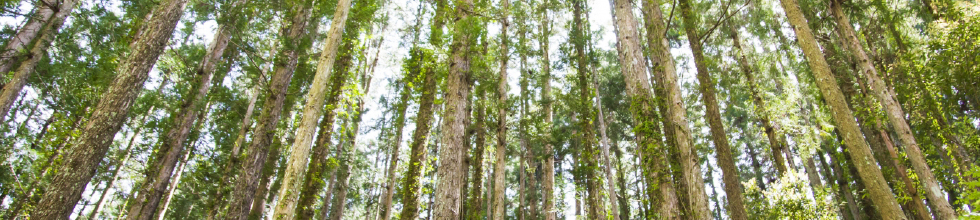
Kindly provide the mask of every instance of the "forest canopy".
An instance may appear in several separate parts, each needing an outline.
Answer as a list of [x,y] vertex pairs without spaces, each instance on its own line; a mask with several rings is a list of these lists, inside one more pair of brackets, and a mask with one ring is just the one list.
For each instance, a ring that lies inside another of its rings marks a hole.
[[193,0],[0,0],[0,195],[0,219],[38,219],[305,219],[501,219],[734,219],[948,220],[980,218],[980,4],[960,0]]

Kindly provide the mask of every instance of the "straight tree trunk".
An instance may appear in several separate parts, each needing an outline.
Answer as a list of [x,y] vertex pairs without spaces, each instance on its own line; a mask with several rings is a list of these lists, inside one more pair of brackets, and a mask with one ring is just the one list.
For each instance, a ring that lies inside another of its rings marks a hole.
[[[241,146],[244,144],[248,130],[251,128],[251,119],[253,115],[254,107],[259,95],[260,84],[256,83],[251,90],[252,94],[241,125],[235,140],[231,154],[229,156],[228,161],[224,166],[222,176],[218,183],[218,187],[214,195],[214,199],[208,202],[206,215],[208,220],[214,219],[223,205],[224,205],[224,198],[228,192],[225,189],[233,174],[234,170],[240,162],[239,159]],[[264,74],[268,72],[269,66],[266,66],[262,72]]]
[[261,116],[253,133],[253,140],[244,153],[247,157],[243,160],[245,169],[239,176],[229,204],[229,209],[226,220],[247,220],[253,201],[255,192],[258,187],[262,169],[268,156],[271,141],[276,135],[276,128],[281,117],[288,87],[298,63],[298,59],[304,44],[308,44],[306,27],[312,12],[312,1],[304,0],[302,3],[292,6],[288,14],[289,19],[280,33],[284,33],[281,43],[285,44],[275,59],[275,72],[270,81],[269,88],[270,93],[264,102]]
[[[600,92],[598,88],[598,82],[597,75],[593,75],[595,93],[596,95],[596,107],[598,112],[597,119],[600,127],[599,132],[601,136],[602,153],[605,177],[607,184],[606,194],[609,196],[611,214],[614,220],[620,220],[620,206],[615,186],[615,176],[612,171],[612,165],[610,153],[610,147],[611,143],[606,133],[607,127],[603,110],[602,108]],[[622,172],[621,168],[618,172]]]
[[498,106],[497,143],[495,149],[494,186],[493,192],[494,208],[493,219],[503,219],[505,216],[505,210],[504,195],[506,187],[505,177],[506,173],[506,155],[507,105],[507,69],[509,58],[509,53],[508,46],[509,40],[507,34],[509,24],[508,20],[509,12],[509,0],[503,0],[500,2],[501,14],[501,23],[500,68],[498,78],[497,97],[498,95]]
[[86,186],[97,171],[98,165],[105,156],[115,135],[125,121],[134,101],[142,91],[144,83],[149,76],[150,71],[170,39],[178,21],[183,14],[187,0],[165,0],[154,8],[154,15],[143,28],[144,36],[139,38],[117,70],[117,75],[95,109],[81,133],[77,147],[70,148],[63,163],[54,175],[51,183],[31,217],[39,219],[68,219]]
[[572,42],[577,60],[576,66],[577,72],[577,79],[576,83],[579,90],[579,99],[578,97],[580,120],[581,142],[580,146],[582,150],[579,161],[576,165],[581,169],[585,186],[587,204],[589,204],[587,211],[587,215],[589,219],[597,219],[601,216],[605,216],[603,205],[600,193],[602,187],[598,180],[597,171],[600,154],[595,142],[596,137],[593,125],[593,95],[590,87],[592,78],[591,73],[588,68],[588,55],[586,52],[586,42],[591,41],[587,26],[583,18],[584,11],[586,6],[585,0],[576,0],[572,2],[573,12],[573,26],[569,37]]
[[[265,218],[267,201],[276,193],[271,191],[274,184],[272,180],[273,176],[277,171],[277,170],[281,172],[283,167],[278,163],[281,156],[283,141],[277,138],[272,144],[272,148],[269,153],[268,158],[263,167],[259,186],[254,193],[255,199],[252,204],[248,218],[250,220],[257,220]],[[291,136],[287,141],[293,138]]]
[[[309,206],[305,207],[297,206],[300,202],[300,195],[304,194],[303,185],[309,161],[312,144],[318,118],[321,114],[326,96],[328,81],[333,70],[337,56],[351,4],[351,0],[338,0],[335,13],[323,47],[311,88],[307,94],[307,102],[303,110],[303,117],[296,131],[296,138],[291,148],[284,177],[273,219],[292,219],[295,213],[303,213]],[[307,218],[312,217],[312,212],[308,213]]]
[[[700,25],[695,16],[690,0],[680,0],[679,4],[682,19],[691,49],[694,57],[699,85],[713,143],[715,147],[718,165],[722,171],[724,185],[728,203],[729,218],[736,220],[747,220],[748,216],[745,210],[738,168],[735,163],[735,159],[728,141],[728,136],[723,124],[716,94],[716,85],[709,72],[703,53],[702,35],[697,31]],[[690,194],[690,206],[693,218],[700,219],[709,219],[711,214],[707,199],[698,194]],[[696,184],[691,187],[697,189]]]
[[163,220],[164,218],[170,203],[171,202],[175,192],[179,185],[180,179],[193,151],[193,148],[184,153],[181,164],[177,168],[173,178],[175,180],[170,183],[169,189],[166,194],[163,200],[163,204],[156,212],[157,220]]
[[[668,159],[668,153],[659,133],[660,121],[656,114],[656,104],[653,98],[652,87],[645,71],[647,66],[643,57],[636,22],[626,1],[616,0],[616,15],[617,23],[623,22],[628,25],[617,25],[620,42],[620,62],[630,67],[630,71],[623,71],[628,75],[627,92],[632,100],[631,109],[634,119],[634,127],[643,129],[638,132],[637,145],[642,147],[643,165],[646,169],[644,176],[647,182],[646,195],[650,200],[647,215],[659,219],[679,219],[681,214],[681,203],[675,190]],[[667,39],[661,34],[667,31],[658,0],[643,0],[643,12],[646,26],[647,40],[651,53],[649,58],[653,67],[651,74],[658,85],[657,91],[662,91],[661,112],[667,112],[663,119],[664,125],[664,133],[668,134],[666,143],[671,143],[678,148],[689,148],[690,138],[679,91],[673,58],[670,53]],[[679,182],[686,183],[688,179],[677,176]],[[682,167],[677,168],[701,170],[699,167]],[[696,171],[698,179],[700,179],[700,171]]]
[[[393,199],[395,187],[396,172],[405,124],[407,108],[411,98],[412,91],[412,87],[408,86],[410,78],[408,77],[402,77],[401,88],[399,101],[395,108],[397,112],[394,123],[395,127],[395,137],[392,141],[393,143],[392,148],[391,161],[387,169],[387,182],[381,207],[383,215],[379,220],[391,220]],[[418,76],[419,72],[418,73],[410,74],[410,76]]]
[[835,80],[825,59],[822,55],[815,39],[798,5],[796,0],[781,0],[782,5],[798,39],[799,44],[803,50],[813,72],[816,83],[830,108],[832,115],[846,147],[853,156],[863,162],[856,164],[861,178],[868,188],[874,205],[885,219],[907,219],[901,209],[886,183],[880,169],[876,166],[877,162],[873,157],[869,146],[864,141],[860,129],[854,120],[854,116],[845,102],[842,93]]
[[[440,142],[443,144],[439,150],[437,178],[437,183],[435,189],[435,204],[433,212],[435,220],[443,220],[460,219],[461,195],[459,190],[463,185],[464,176],[462,164],[467,147],[463,145],[466,129],[465,118],[468,113],[466,109],[466,98],[470,93],[470,85],[468,81],[470,73],[470,59],[469,55],[471,42],[475,39],[471,32],[461,28],[455,28],[451,48],[449,71],[446,81],[446,90],[444,94],[445,104]],[[459,0],[456,5],[457,15],[457,27],[472,25],[479,25],[471,17],[473,6],[472,0]]]
[[[436,88],[437,87],[433,69],[429,68],[424,73],[424,80],[422,94],[420,98],[420,104],[415,121],[416,126],[410,147],[411,151],[408,165],[408,169],[405,175],[402,187],[403,191],[403,196],[402,200],[403,204],[402,211],[399,219],[419,219],[419,202],[422,187],[420,178],[425,161],[427,157],[427,142],[431,128]],[[428,60],[423,60],[419,63],[423,63],[434,62]],[[413,53],[424,53],[420,50],[417,50]],[[428,57],[423,54],[418,57]]]
[[479,93],[476,115],[477,113],[476,120],[474,127],[476,135],[476,147],[473,152],[471,163],[473,170],[471,180],[472,187],[469,192],[469,197],[467,203],[467,215],[464,219],[482,219],[485,214],[482,211],[481,206],[483,198],[481,197],[483,189],[482,187],[483,181],[483,165],[486,141],[486,133],[485,124],[486,116],[485,110],[486,106],[485,101],[485,91],[481,89]]
[[[184,144],[200,112],[208,110],[199,107],[206,102],[212,79],[217,67],[217,63],[221,62],[225,50],[228,46],[235,28],[235,20],[229,20],[222,24],[210,45],[208,52],[195,71],[196,76],[192,86],[191,92],[182,104],[178,114],[172,119],[174,123],[169,129],[156,152],[165,152],[161,158],[156,158],[155,162],[151,167],[157,168],[156,172],[150,171],[146,177],[145,184],[139,192],[138,197],[131,206],[127,216],[127,220],[152,220],[162,198],[166,192],[173,172],[179,161],[179,156],[184,150]],[[231,6],[232,10],[238,10],[246,4],[246,0],[237,0]],[[231,19],[237,19],[237,12],[224,17]]]
[[118,179],[121,173],[122,169],[128,161],[132,153],[132,149],[135,144],[136,138],[142,130],[147,117],[152,114],[154,107],[151,107],[147,114],[144,116],[138,125],[139,126],[132,136],[127,146],[123,151],[123,156],[115,165],[112,178],[108,181],[106,186],[100,196],[98,201],[95,206],[88,218],[90,220],[95,220],[97,215],[105,205],[106,199],[110,190]]
[[[541,4],[539,19],[540,23],[541,39],[539,39],[539,46],[541,51],[541,73],[542,77],[541,98],[544,121],[544,135],[546,139],[550,140],[553,123],[553,115],[552,106],[553,102],[551,92],[551,70],[550,51],[551,21],[548,13],[550,4],[546,1]],[[555,183],[555,170],[554,147],[549,141],[544,144],[544,151],[545,157],[543,169],[542,191],[544,220],[556,220],[554,187]]]
[[[936,213],[938,219],[956,219],[956,214],[951,205],[946,201],[939,184],[921,151],[905,118],[905,114],[897,100],[889,93],[889,89],[879,75],[877,70],[872,64],[850,23],[849,18],[843,12],[840,0],[833,0],[830,5],[832,13],[836,19],[839,34],[854,58],[861,72],[867,79],[870,92],[880,102],[889,122],[895,130],[901,142],[905,145],[906,153],[910,160],[913,168],[924,188],[924,195],[929,201],[930,208]],[[889,210],[881,210],[884,212]]]
[[[340,55],[337,59],[337,64],[334,70],[334,74],[330,76],[330,89],[326,95],[326,110],[319,124],[319,132],[312,153],[309,157],[309,167],[305,172],[303,187],[298,196],[299,203],[295,210],[298,219],[309,219],[314,217],[314,205],[316,197],[323,188],[323,184],[324,172],[328,169],[327,156],[330,149],[330,145],[336,113],[334,111],[337,107],[340,100],[343,88],[351,77],[352,67],[354,66],[353,61],[356,46],[354,41],[345,41],[339,50]],[[344,38],[356,38],[359,32],[359,22],[355,22],[346,27]]]
[[[44,58],[49,47],[73,9],[79,0],[62,0],[52,5],[47,5],[59,0],[39,0],[36,15],[30,19],[14,37],[9,40],[4,51],[0,52],[0,88],[0,121],[4,120],[12,105],[31,76],[39,62]],[[5,77],[21,56],[25,58],[17,68],[12,78],[7,81]],[[35,41],[28,52],[20,56],[16,55],[27,47],[31,41]],[[50,20],[41,27],[35,27],[39,30],[30,30],[42,20]],[[25,37],[38,38],[29,40]],[[40,37],[35,36],[39,31]]]

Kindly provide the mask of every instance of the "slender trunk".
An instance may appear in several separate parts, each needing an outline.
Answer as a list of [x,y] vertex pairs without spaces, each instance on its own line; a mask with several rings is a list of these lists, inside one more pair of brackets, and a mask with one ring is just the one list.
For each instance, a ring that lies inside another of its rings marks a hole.
[[[149,172],[146,178],[144,187],[139,191],[139,196],[130,207],[127,219],[132,220],[147,220],[152,219],[164,194],[170,182],[171,177],[180,155],[184,150],[184,144],[191,130],[201,111],[200,106],[208,101],[206,97],[210,88],[212,79],[217,67],[217,63],[221,62],[225,51],[230,42],[235,21],[231,20],[221,26],[210,45],[208,52],[195,71],[196,76],[192,86],[191,92],[182,104],[177,115],[173,118],[174,124],[170,127],[157,152],[165,152],[161,159],[157,157],[152,167],[160,169],[154,172]],[[247,0],[236,0],[231,7],[236,10],[244,6]],[[237,16],[231,15],[227,18],[233,19]]]
[[392,208],[397,173],[396,175],[396,171],[398,164],[402,140],[402,136],[404,132],[405,121],[407,108],[411,93],[410,87],[404,85],[408,79],[403,79],[399,103],[396,106],[397,115],[395,119],[395,138],[390,141],[394,144],[391,144],[392,150],[390,161],[386,171],[387,175],[386,185],[381,206],[382,210],[380,212],[384,214],[377,220],[390,220],[393,211]]
[[837,185],[839,188],[838,192],[842,195],[849,211],[849,215],[852,219],[859,220],[863,220],[863,216],[860,212],[860,210],[857,206],[857,203],[851,190],[849,182],[843,174],[844,172],[833,154],[828,153],[834,174],[835,178],[837,181]]
[[605,216],[604,209],[599,207],[604,207],[600,194],[601,186],[596,174],[600,154],[595,142],[595,133],[593,125],[593,118],[594,116],[592,102],[593,98],[592,90],[590,88],[592,78],[591,73],[588,68],[588,59],[586,51],[586,42],[590,41],[587,26],[583,18],[584,11],[586,6],[585,0],[577,0],[572,2],[573,12],[573,26],[569,37],[572,42],[575,51],[577,75],[578,98],[579,108],[581,137],[580,144],[582,150],[579,161],[576,165],[582,172],[588,205],[587,213],[588,219],[597,219],[601,216]]
[[334,67],[348,15],[351,8],[351,0],[339,0],[327,35],[312,84],[313,85],[307,94],[307,102],[303,110],[303,116],[297,128],[295,141],[292,145],[288,159],[279,199],[273,216],[277,219],[292,219],[295,213],[308,213],[309,215],[299,217],[306,219],[311,218],[313,212],[304,212],[311,207],[314,199],[310,198],[308,203],[302,203],[301,195],[307,194],[307,190],[303,188],[307,167],[310,157],[310,152],[318,118],[322,113],[327,90],[327,84]]
[[[551,133],[553,121],[551,86],[551,67],[549,50],[550,46],[551,26],[549,14],[549,3],[546,1],[541,4],[539,19],[540,23],[541,39],[539,39],[539,46],[541,50],[541,73],[542,77],[541,98],[544,121],[544,128],[543,132],[546,139],[551,139]],[[556,220],[554,188],[555,182],[555,169],[554,148],[550,142],[544,144],[544,151],[545,158],[544,162],[542,188],[543,206],[544,220]]]
[[132,136],[123,152],[125,153],[122,158],[115,164],[115,169],[112,178],[108,181],[106,186],[100,196],[98,201],[95,206],[88,218],[90,220],[94,220],[100,211],[105,205],[106,199],[109,192],[119,177],[123,168],[132,154],[132,149],[135,144],[136,137],[138,136],[143,127],[142,124],[145,123],[147,117],[153,112],[153,107],[151,110],[144,116],[139,125],[139,126]]
[[798,5],[796,0],[781,0],[784,10],[798,37],[798,42],[810,64],[817,85],[823,94],[825,101],[829,106],[833,117],[847,150],[856,158],[860,158],[863,162],[856,165],[862,180],[868,187],[874,205],[885,219],[906,219],[901,209],[886,183],[880,169],[876,166],[877,162],[873,157],[869,146],[864,141],[860,129],[854,120],[854,116],[848,107],[824,57],[820,53],[819,47]]
[[[854,58],[861,72],[867,80],[869,89],[873,96],[879,101],[888,120],[906,149],[906,153],[911,162],[913,168],[923,186],[925,196],[929,201],[930,208],[935,211],[938,219],[956,219],[956,214],[951,205],[945,199],[941,188],[930,167],[926,162],[909,125],[905,118],[905,114],[897,100],[889,94],[889,89],[885,83],[879,76],[877,69],[873,66],[850,23],[849,18],[843,12],[840,0],[833,0],[830,5],[838,26],[838,32]],[[885,212],[890,210],[881,210]]]
[[[259,95],[259,90],[260,86],[257,82],[251,89],[252,94],[236,139],[234,143],[233,148],[223,169],[222,176],[218,183],[218,187],[214,195],[214,199],[208,202],[206,215],[208,220],[211,220],[215,218],[223,204],[224,198],[228,192],[225,189],[233,174],[234,170],[240,162],[239,154],[241,147],[244,143],[246,138],[246,134],[251,127],[251,121],[255,104]],[[266,66],[262,72],[264,74],[268,72],[268,66]]]
[[501,18],[501,22],[500,69],[498,77],[498,88],[497,86],[498,106],[497,143],[495,149],[494,186],[493,193],[494,203],[494,208],[493,219],[503,219],[505,215],[504,193],[506,188],[505,178],[506,172],[505,167],[506,157],[507,103],[507,67],[509,59],[509,55],[508,44],[509,40],[507,34],[509,24],[508,20],[509,0],[502,0],[499,7],[503,8]]
[[485,151],[486,139],[485,118],[486,120],[485,111],[486,105],[484,101],[485,99],[485,92],[481,89],[479,93],[479,104],[477,104],[476,119],[474,127],[476,135],[476,147],[473,152],[472,160],[470,162],[473,168],[471,180],[472,186],[469,192],[469,196],[467,204],[467,215],[465,219],[482,219],[483,214],[480,205],[482,202],[483,166],[484,157]]
[[[738,169],[735,163],[727,137],[727,133],[722,122],[719,104],[716,95],[716,85],[709,72],[703,53],[702,39],[698,30],[699,26],[689,0],[680,0],[679,4],[682,19],[695,62],[699,87],[702,97],[713,143],[715,147],[718,165],[722,171],[724,184],[727,197],[730,219],[743,220],[748,218],[745,210],[740,182],[738,178]],[[709,219],[711,214],[707,198],[699,194],[689,193],[692,217],[699,219]],[[692,185],[692,192],[696,192],[697,185]],[[696,150],[692,154],[697,162]],[[693,173],[699,175],[701,173]]]
[[170,185],[169,189],[166,194],[165,198],[163,200],[163,204],[157,212],[157,220],[163,220],[170,203],[171,202],[176,190],[179,185],[180,179],[187,164],[189,160],[193,150],[188,150],[184,155],[182,161],[176,170],[176,172],[173,177],[174,181]]
[[279,160],[281,156],[283,141],[277,138],[277,139],[273,141],[272,148],[269,153],[268,159],[263,166],[260,183],[254,194],[255,199],[251,206],[250,212],[248,218],[250,220],[256,220],[265,219],[265,211],[267,202],[275,192],[270,193],[274,184],[273,184],[272,179],[277,170],[281,171],[281,166],[279,166]]
[[[465,136],[466,98],[470,93],[470,86],[468,82],[470,71],[470,59],[469,54],[471,41],[475,39],[472,32],[462,28],[455,28],[451,48],[449,71],[446,81],[446,90],[444,94],[445,104],[440,142],[444,145],[439,148],[437,179],[435,190],[435,204],[433,212],[435,220],[447,220],[460,218],[461,195],[459,190],[462,186],[465,174],[462,166],[466,147],[462,144]],[[457,12],[457,27],[476,25],[474,20],[470,18],[473,6],[472,0],[462,0],[457,2],[456,8]]]
[[[0,55],[0,84],[0,91],[0,121],[4,120],[12,105],[31,76],[39,62],[44,58],[51,43],[57,35],[59,30],[72,10],[77,4],[78,0],[62,0],[58,3],[48,2],[53,0],[39,0],[37,13],[8,43],[5,49]],[[17,54],[22,52],[18,50],[24,50],[31,40],[23,39],[24,35],[29,35],[33,31],[35,36],[38,31],[40,32],[40,36],[36,40],[27,53],[22,55],[27,59],[20,62],[12,78],[7,81],[4,76],[14,67],[14,62],[19,59]],[[26,28],[36,28],[32,26],[41,20],[51,20],[41,27],[35,27],[40,30],[27,30]]]
[[[424,80],[422,94],[420,98],[420,104],[415,121],[416,126],[410,147],[411,151],[408,165],[408,169],[403,179],[402,190],[403,197],[402,200],[403,204],[402,211],[399,219],[419,219],[419,202],[422,187],[420,179],[427,155],[427,143],[432,124],[434,103],[436,88],[436,79],[434,69],[428,68],[424,73]],[[412,53],[420,53],[419,57],[431,57],[422,54],[423,50],[416,50]],[[428,63],[434,61],[428,60],[421,60],[420,63]]]
[[[599,64],[590,65],[590,71],[593,72],[591,80],[592,88],[595,95],[594,104],[595,102],[597,113],[597,119],[599,126],[599,131],[601,143],[602,158],[604,169],[605,178],[607,185],[606,194],[608,197],[610,205],[609,209],[613,220],[617,220],[621,219],[620,214],[620,203],[615,188],[615,176],[612,170],[612,165],[610,153],[611,142],[607,134],[607,129],[606,119],[603,110],[601,92],[599,89],[599,80],[598,72],[594,67]],[[591,41],[589,44],[589,49],[593,50]],[[617,172],[622,172],[620,168]]]
[[339,179],[337,184],[334,189],[336,192],[333,198],[333,203],[331,206],[331,211],[329,220],[339,220],[343,218],[344,212],[344,208],[346,204],[347,190],[350,178],[350,172],[348,162],[343,162],[339,169],[339,173],[337,177]]
[[65,219],[69,217],[86,186],[97,171],[98,165],[105,156],[111,144],[111,140],[122,126],[135,100],[142,91],[145,82],[153,65],[166,46],[184,10],[187,0],[168,0],[160,3],[154,10],[154,15],[144,28],[144,37],[140,37],[116,71],[118,75],[103,96],[82,132],[77,147],[70,148],[66,158],[55,174],[37,209],[31,214],[32,218],[45,219]]
[[304,42],[307,34],[306,27],[312,11],[312,1],[304,1],[300,4],[294,5],[287,14],[290,19],[281,31],[284,35],[280,42],[285,44],[275,59],[275,72],[270,81],[268,89],[270,93],[264,102],[261,116],[253,133],[253,138],[252,142],[243,154],[247,157],[243,159],[245,169],[239,176],[229,204],[229,209],[226,219],[231,220],[243,220],[248,218],[255,192],[258,187],[262,169],[268,156],[271,141],[276,135],[276,128],[279,123],[285,102],[287,90],[298,62],[298,58],[302,51],[297,48],[305,48],[297,43]]
[[[305,172],[303,187],[298,196],[299,202],[295,210],[297,219],[309,219],[314,217],[315,210],[314,205],[317,196],[324,188],[322,179],[325,177],[324,173],[328,168],[327,154],[330,150],[333,127],[336,115],[335,109],[338,107],[343,89],[350,79],[354,67],[353,60],[356,46],[354,41],[345,41],[340,49],[340,55],[337,59],[337,64],[335,73],[330,76],[330,89],[324,97],[327,97],[325,111],[319,125],[319,129],[312,153],[309,157],[309,168]],[[353,24],[346,27],[344,36],[353,38],[358,35],[359,25]]]
[[785,159],[782,154],[778,153],[782,151],[785,147],[785,143],[779,141],[779,131],[773,126],[767,106],[760,94],[760,90],[757,86],[754,71],[745,54],[740,41],[741,41],[735,26],[729,23],[725,25],[730,29],[730,35],[733,41],[734,48],[736,49],[736,57],[743,74],[746,76],[750,92],[752,95],[753,103],[760,115],[759,120],[762,125],[769,142],[774,160],[774,164],[781,177],[787,170]]

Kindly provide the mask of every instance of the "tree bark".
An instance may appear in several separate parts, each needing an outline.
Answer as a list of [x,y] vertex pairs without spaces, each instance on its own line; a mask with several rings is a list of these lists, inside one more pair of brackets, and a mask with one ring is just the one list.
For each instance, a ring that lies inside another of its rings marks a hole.
[[906,219],[894,196],[887,185],[880,170],[876,165],[877,161],[873,158],[870,147],[864,141],[861,133],[852,113],[845,102],[843,96],[832,75],[828,64],[820,52],[819,47],[798,5],[796,0],[781,0],[782,5],[798,39],[798,42],[810,64],[816,83],[830,108],[832,115],[846,147],[860,163],[856,164],[861,178],[868,187],[872,201],[884,219]]
[[239,176],[229,204],[229,209],[226,219],[231,220],[244,220],[248,218],[255,192],[261,177],[261,171],[267,158],[271,141],[276,135],[275,131],[282,113],[288,87],[298,62],[299,55],[304,52],[298,49],[308,44],[306,27],[312,12],[312,1],[305,0],[300,4],[292,6],[288,14],[289,19],[281,31],[284,35],[281,41],[284,46],[275,59],[275,72],[270,81],[269,88],[269,94],[264,102],[261,116],[253,133],[253,140],[244,153],[244,170]]
[[[403,179],[404,179],[402,186],[403,192],[403,207],[399,219],[419,219],[419,202],[422,187],[420,179],[425,160],[427,156],[427,143],[431,127],[431,122],[433,118],[433,113],[435,94],[437,85],[436,84],[435,72],[426,64],[424,75],[424,80],[422,94],[420,98],[420,104],[415,121],[416,126],[410,147],[411,151],[408,165],[408,169]],[[423,60],[419,63],[428,63],[433,61],[427,60]],[[425,53],[421,50],[417,50],[412,53]],[[421,54],[420,57],[430,57]]]
[[[659,133],[660,119],[656,114],[657,105],[651,92],[650,81],[644,72],[647,66],[643,58],[635,19],[629,11],[627,1],[617,0],[616,13],[617,23],[621,21],[631,25],[617,25],[620,42],[620,62],[629,65],[632,69],[628,72],[627,92],[632,100],[631,110],[634,118],[634,127],[641,128],[645,136],[637,139],[637,143],[641,148],[647,184],[646,194],[650,200],[647,215],[662,219],[679,219],[681,214],[681,203],[675,190],[667,155],[669,151],[664,147],[691,150],[689,130],[677,80],[673,58],[670,53],[667,39],[662,34],[667,30],[660,7],[660,0],[643,0],[643,12],[646,26],[647,40],[651,53],[649,58],[653,67],[651,74],[658,84],[656,89],[662,97],[659,102],[664,118],[664,131],[667,135],[667,143],[674,143],[674,148],[664,144]],[[696,175],[687,177],[675,176],[682,183],[690,184],[689,181],[700,182],[697,186],[704,186],[699,166],[694,166],[696,161],[688,161],[685,166],[680,166],[678,170],[695,171]],[[700,194],[704,194],[702,189]]]
[[[235,24],[235,20],[231,20],[220,26],[206,54],[195,72],[196,76],[192,86],[191,92],[182,104],[178,114],[173,118],[174,124],[170,127],[157,152],[165,152],[160,158],[156,158],[155,163],[151,166],[159,170],[148,172],[145,181],[146,183],[138,193],[138,197],[130,207],[127,219],[132,220],[152,220],[162,198],[167,191],[167,187],[170,183],[172,174],[179,161],[179,156],[184,150],[184,144],[196,120],[200,111],[207,111],[207,109],[200,110],[200,106],[206,102],[212,79],[217,67],[217,63],[221,62],[225,50],[230,42]],[[236,0],[232,6],[233,10],[238,10],[246,4],[246,0]],[[237,19],[236,15],[223,16],[232,19]]]
[[873,66],[850,23],[849,19],[843,12],[840,0],[833,0],[830,4],[832,13],[836,19],[839,34],[852,55],[861,72],[867,79],[870,92],[880,102],[889,122],[895,130],[900,140],[905,146],[907,155],[911,162],[913,168],[923,186],[925,196],[929,201],[930,208],[935,211],[938,219],[956,219],[956,214],[951,205],[946,201],[938,182],[927,163],[905,118],[905,114],[900,105],[889,92],[889,88],[879,76],[877,69]]
[[544,147],[544,151],[545,158],[543,168],[542,192],[543,202],[543,211],[545,220],[556,220],[556,215],[554,198],[555,170],[554,148],[551,141],[552,139],[553,113],[552,108],[553,102],[552,98],[550,49],[551,23],[548,13],[549,9],[549,5],[547,1],[543,1],[541,5],[539,11],[541,39],[539,39],[539,46],[541,51],[541,73],[542,77],[541,82],[541,102],[544,120],[544,129],[543,131],[545,140]]
[[601,216],[605,216],[603,205],[600,193],[602,187],[597,175],[596,171],[600,154],[595,142],[596,138],[595,131],[593,125],[593,92],[590,88],[592,78],[591,73],[588,68],[588,55],[586,52],[586,42],[591,41],[587,26],[583,18],[584,11],[586,6],[585,0],[576,0],[572,2],[573,12],[573,24],[569,38],[573,45],[576,61],[577,79],[576,83],[579,91],[578,98],[579,107],[578,111],[581,118],[579,124],[581,133],[580,146],[582,151],[580,155],[579,161],[576,165],[581,169],[585,186],[587,203],[589,204],[587,211],[587,215],[589,219],[597,219]]
[[[716,94],[716,85],[708,70],[707,65],[704,60],[702,39],[698,31],[699,23],[696,19],[690,0],[680,0],[679,4],[682,20],[694,58],[700,90],[713,143],[715,147],[718,165],[722,171],[725,190],[727,196],[729,217],[736,220],[744,220],[748,218],[744,205],[738,168],[735,163],[727,137],[727,133],[724,127]],[[711,214],[706,197],[702,199],[698,193],[690,196],[690,207],[694,218],[703,219],[709,219]]]
[[[74,7],[77,5],[78,0],[61,0],[59,4],[48,2],[58,0],[39,0],[36,13],[14,37],[9,40],[4,51],[0,55],[0,92],[0,122],[4,120],[12,105],[31,76],[35,72],[35,68],[46,55],[48,48]],[[21,57],[28,58],[19,63],[12,79],[3,79]],[[26,54],[17,55],[31,42],[35,43]],[[42,26],[37,26],[39,22],[47,22]],[[40,36],[36,37],[39,31]]]
[[116,71],[118,74],[106,91],[83,130],[77,146],[69,149],[64,161],[52,178],[52,182],[38,206],[31,216],[38,219],[68,219],[86,186],[96,172],[99,164],[105,156],[115,135],[121,128],[136,98],[141,92],[151,69],[172,35],[178,21],[183,14],[187,0],[168,0],[160,3],[154,10],[154,15],[144,28],[144,37],[140,37]]
[[[459,189],[463,186],[464,173],[462,167],[464,157],[467,147],[462,144],[465,136],[466,100],[470,93],[470,86],[468,82],[470,71],[470,59],[469,55],[471,41],[475,39],[472,33],[463,28],[455,28],[450,58],[449,71],[446,81],[446,90],[444,94],[445,105],[441,135],[441,141],[442,145],[439,150],[437,180],[435,191],[435,204],[433,212],[435,220],[447,220],[460,218],[461,197]],[[471,15],[473,4],[472,0],[458,0],[456,4],[457,16],[456,26],[461,27],[469,25],[477,25]]]
[[[482,219],[485,213],[482,212],[481,206],[483,198],[481,197],[483,189],[482,190],[483,178],[483,165],[486,141],[486,137],[485,120],[486,120],[485,111],[486,106],[485,101],[485,91],[481,89],[479,93],[476,115],[476,121],[474,127],[476,135],[476,147],[473,151],[470,163],[471,163],[473,170],[471,180],[472,187],[469,192],[465,219]],[[500,162],[499,158],[496,162]]]
[[493,219],[503,219],[505,216],[505,210],[504,195],[506,187],[505,179],[506,171],[506,148],[507,112],[508,108],[507,99],[507,69],[509,58],[509,53],[508,46],[509,40],[507,34],[509,24],[508,20],[509,0],[502,0],[500,3],[501,13],[500,58],[500,68],[498,78],[497,94],[498,98],[498,106],[497,143],[495,149],[494,186],[493,192],[494,208]]
[[[323,184],[324,172],[328,169],[327,158],[333,131],[333,126],[336,115],[334,111],[337,107],[340,100],[343,88],[352,77],[353,60],[355,56],[356,41],[350,40],[344,42],[339,51],[340,55],[337,59],[337,64],[333,74],[330,79],[330,89],[326,95],[326,107],[319,125],[319,132],[313,152],[309,157],[309,168],[305,172],[303,187],[299,195],[299,203],[295,210],[297,219],[309,219],[314,217],[316,196],[323,188]],[[360,22],[352,22],[352,24],[347,26],[345,31],[344,38],[352,39],[357,37],[359,33]]]
[[[278,138],[273,140],[272,147],[269,152],[268,158],[262,168],[259,186],[254,193],[255,199],[252,204],[248,216],[248,220],[257,220],[264,219],[266,213],[265,211],[267,202],[276,192],[271,192],[273,185],[280,182],[273,183],[272,179],[277,171],[281,172],[283,167],[279,162],[281,155],[283,143],[281,139]],[[287,142],[292,139],[294,137],[288,137]]]
[[333,70],[344,29],[350,9],[351,0],[339,0],[325,41],[311,88],[307,94],[307,102],[303,110],[303,117],[296,131],[296,138],[291,148],[284,177],[279,199],[273,217],[277,219],[292,219],[295,213],[301,213],[309,207],[299,207],[301,191],[305,177],[310,156],[310,152],[318,118],[322,113],[327,90],[327,83]]
[[174,181],[170,183],[169,189],[166,194],[163,200],[163,204],[160,209],[156,211],[157,220],[163,220],[170,203],[179,185],[180,179],[193,151],[193,149],[186,151],[183,157],[182,161],[178,167],[177,166],[176,172],[173,177]]

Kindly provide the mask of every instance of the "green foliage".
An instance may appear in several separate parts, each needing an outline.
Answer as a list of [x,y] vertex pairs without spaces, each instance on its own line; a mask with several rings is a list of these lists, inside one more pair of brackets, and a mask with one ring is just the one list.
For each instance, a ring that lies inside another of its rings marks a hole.
[[788,172],[777,182],[773,184],[766,190],[761,190],[753,180],[742,184],[745,188],[746,206],[751,219],[817,219],[824,220],[837,219],[837,212],[835,204],[831,203],[827,192],[823,189],[816,190],[818,195],[813,195],[804,173],[795,172]]

